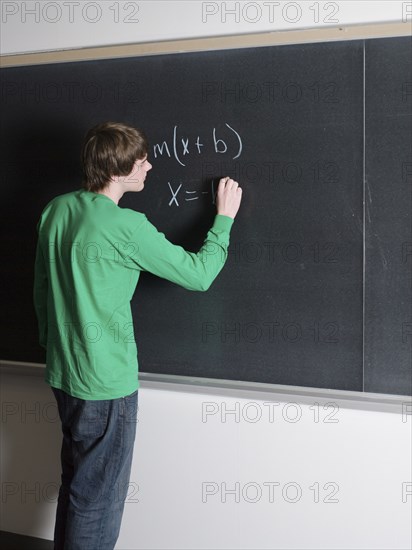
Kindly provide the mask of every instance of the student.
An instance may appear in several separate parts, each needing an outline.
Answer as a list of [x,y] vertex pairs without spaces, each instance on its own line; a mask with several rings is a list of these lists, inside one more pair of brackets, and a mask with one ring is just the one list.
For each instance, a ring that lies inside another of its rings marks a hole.
[[[130,475],[136,424],[138,389],[138,371],[137,348],[134,340],[130,302],[142,271],[150,272],[190,290],[206,291],[222,269],[227,258],[230,231],[241,202],[242,191],[237,182],[229,178],[220,179],[216,197],[217,213],[200,251],[196,254],[171,243],[139,212],[117,206],[124,193],[142,191],[151,165],[148,159],[148,145],[143,132],[120,123],[107,122],[91,129],[86,135],[82,153],[84,175],[83,188],[54,198],[44,209],[39,220],[33,296],[39,327],[39,342],[47,350],[45,379],[55,395],[62,424],[63,440],[61,454],[62,472],[55,527],[55,550],[106,550],[114,548],[119,532]],[[160,346],[162,334],[158,334]]]

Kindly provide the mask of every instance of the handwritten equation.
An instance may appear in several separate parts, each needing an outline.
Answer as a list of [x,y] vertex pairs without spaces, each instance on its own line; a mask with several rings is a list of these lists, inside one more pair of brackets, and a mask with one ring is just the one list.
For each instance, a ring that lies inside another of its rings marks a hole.
[[[214,127],[203,144],[203,138],[199,135],[194,139],[179,136],[178,131],[178,126],[174,125],[171,141],[166,140],[153,146],[153,153],[155,159],[164,155],[170,158],[174,158],[181,166],[187,166],[183,161],[187,155],[201,155],[205,146],[208,151],[212,150],[217,154],[232,154],[232,159],[236,159],[241,156],[243,145],[240,134],[231,126],[225,122],[226,129],[218,134],[215,127]],[[233,149],[233,135],[235,138],[235,146]]]
[[183,185],[181,182],[175,190],[173,188],[170,182],[168,182],[168,186],[171,194],[171,198],[168,204],[169,207],[173,205],[180,206],[179,200],[182,202],[189,202],[198,200],[201,198],[207,198],[206,195],[211,195],[212,204],[215,204],[216,191],[215,188],[215,182],[213,179],[211,182],[211,187],[210,191],[188,190],[182,190]]

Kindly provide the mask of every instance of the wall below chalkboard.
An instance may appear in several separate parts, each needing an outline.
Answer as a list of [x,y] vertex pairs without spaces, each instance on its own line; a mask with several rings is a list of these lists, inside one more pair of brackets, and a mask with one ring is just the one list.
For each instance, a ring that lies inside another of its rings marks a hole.
[[55,196],[80,187],[81,177],[78,159],[82,138],[88,128],[104,120],[119,120],[144,128],[151,142],[152,169],[144,193],[124,196],[119,205],[141,211],[172,241],[195,252],[201,245],[215,213],[214,194],[219,177],[229,175],[238,179],[244,189],[242,205],[233,228],[227,265],[207,293],[193,293],[144,273],[132,302],[140,369],[145,372],[285,385],[408,395],[412,394],[411,353],[412,330],[411,139],[411,37],[393,38],[178,54],[2,69],[2,95],[6,107],[1,127],[3,182],[2,218],[5,223],[2,256],[9,283],[1,288],[7,313],[2,322],[2,359],[44,363],[44,355],[37,343],[37,329],[31,296],[37,220],[44,205]]

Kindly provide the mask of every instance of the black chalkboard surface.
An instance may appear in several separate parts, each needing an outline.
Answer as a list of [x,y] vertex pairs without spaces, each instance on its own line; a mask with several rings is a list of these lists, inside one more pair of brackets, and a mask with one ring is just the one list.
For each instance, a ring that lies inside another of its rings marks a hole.
[[143,128],[150,139],[152,168],[143,193],[124,195],[119,205],[141,211],[173,242],[197,252],[215,215],[214,193],[220,176],[235,177],[244,189],[242,204],[233,228],[228,263],[207,293],[194,293],[148,274],[142,275],[132,303],[140,371],[322,388],[412,395],[411,356],[412,327],[411,142],[411,41],[409,37],[215,51],[10,68],[2,70],[3,119],[1,125],[3,268],[8,282],[0,287],[6,310],[2,323],[2,359],[44,362],[45,356],[37,341],[37,326],[32,304],[32,282],[37,220],[44,205],[55,196],[81,187],[79,157],[82,138],[89,127],[107,120],[117,120]]

